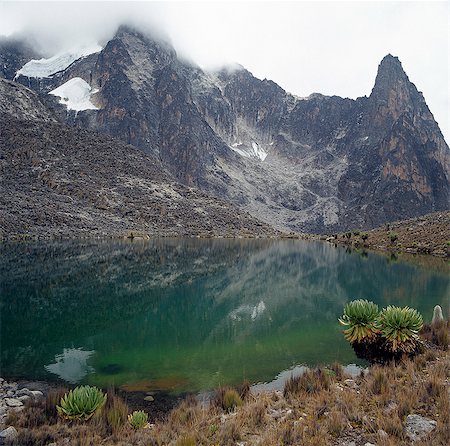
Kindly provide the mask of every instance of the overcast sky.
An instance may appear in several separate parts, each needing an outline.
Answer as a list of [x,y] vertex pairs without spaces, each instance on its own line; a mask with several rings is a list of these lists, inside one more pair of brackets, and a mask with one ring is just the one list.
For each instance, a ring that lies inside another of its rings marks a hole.
[[110,36],[120,22],[133,22],[168,35],[179,54],[191,59],[205,68],[240,62],[257,77],[272,79],[286,90],[300,96],[307,96],[314,92],[353,98],[370,94],[380,60],[388,53],[399,57],[408,76],[424,94],[426,100],[448,142],[450,142],[450,67],[450,1],[431,1],[411,2],[407,1],[311,2],[211,2],[57,2],[12,2],[0,0],[0,35],[22,32],[33,36],[49,55],[66,47],[76,45],[82,41],[104,39]]

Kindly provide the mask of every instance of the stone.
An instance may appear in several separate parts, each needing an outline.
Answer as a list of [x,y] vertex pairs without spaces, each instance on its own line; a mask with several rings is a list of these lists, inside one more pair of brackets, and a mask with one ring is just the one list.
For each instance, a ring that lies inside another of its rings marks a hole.
[[0,432],[0,438],[8,441],[12,441],[18,438],[18,433],[16,429],[12,426],[9,426],[9,427],[5,429]]
[[357,386],[356,382],[352,379],[346,379],[345,381],[344,379],[344,384],[349,387],[354,388],[358,387]]
[[392,401],[391,400],[384,410],[385,413],[390,413],[394,411],[398,408],[398,404],[396,402]]
[[389,437],[387,433],[384,430],[380,429],[377,432],[377,433],[379,437],[379,438],[384,440],[388,438]]
[[31,391],[27,388],[24,388],[20,389],[17,393],[17,395],[26,395],[32,397],[33,395]]
[[145,397],[144,396],[144,400],[149,402],[153,402],[154,401],[154,397],[150,395],[149,395]]
[[405,432],[408,438],[413,441],[419,440],[427,435],[435,429],[437,424],[436,421],[426,418],[416,414],[409,414],[406,419]]
[[36,399],[40,399],[44,398],[44,396],[43,392],[36,390],[32,390],[31,392],[32,396]]
[[367,442],[363,445],[366,446],[376,446],[376,445],[369,442]]
[[18,396],[17,399],[23,402],[24,402],[31,399],[32,398],[28,395],[20,395],[22,396]]
[[13,398],[5,398],[5,400],[6,404],[10,407],[16,407],[21,406],[24,404],[19,399]]

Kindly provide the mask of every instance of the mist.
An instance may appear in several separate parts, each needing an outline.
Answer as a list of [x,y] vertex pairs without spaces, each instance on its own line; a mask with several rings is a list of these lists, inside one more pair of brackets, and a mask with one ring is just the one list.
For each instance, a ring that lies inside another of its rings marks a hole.
[[307,96],[314,92],[353,98],[370,94],[379,62],[388,52],[399,57],[408,76],[422,92],[446,139],[450,142],[449,41],[449,5],[448,1],[436,2],[243,2],[1,2],[0,4],[0,35],[26,37],[47,57],[74,46],[96,42],[104,45],[113,35],[120,24],[129,24],[155,36],[170,41],[181,57],[191,60],[206,69],[239,63],[258,77],[271,79],[288,91],[299,96]]

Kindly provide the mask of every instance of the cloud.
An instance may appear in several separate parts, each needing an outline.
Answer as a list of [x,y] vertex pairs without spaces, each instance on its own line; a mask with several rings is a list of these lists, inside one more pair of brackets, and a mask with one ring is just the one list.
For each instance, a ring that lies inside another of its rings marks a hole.
[[272,79],[285,89],[300,96],[307,96],[313,92],[354,98],[370,94],[374,81],[378,64],[384,55],[391,53],[399,57],[409,77],[423,93],[447,140],[450,141],[449,44],[449,2],[236,2],[64,2],[0,3],[0,34],[23,32],[37,41],[42,50],[49,54],[69,46],[94,40],[101,43],[111,37],[118,25],[126,22],[160,35],[168,35],[179,54],[209,68],[237,62],[243,65],[259,77]]

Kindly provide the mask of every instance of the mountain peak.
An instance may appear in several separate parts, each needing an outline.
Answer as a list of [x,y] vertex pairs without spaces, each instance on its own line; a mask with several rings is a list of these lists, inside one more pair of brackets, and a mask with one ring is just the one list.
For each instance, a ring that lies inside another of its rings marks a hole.
[[[418,94],[416,87],[410,81],[402,66],[402,65],[398,57],[388,54],[381,61],[379,65],[374,86],[372,91],[370,97],[377,100],[386,101],[394,91],[400,94],[404,99],[407,97],[411,98]],[[405,93],[409,91],[409,95]]]
[[388,54],[381,61],[379,65],[376,78],[375,85],[379,84],[391,87],[393,83],[400,81],[410,82],[406,74],[398,57]]

